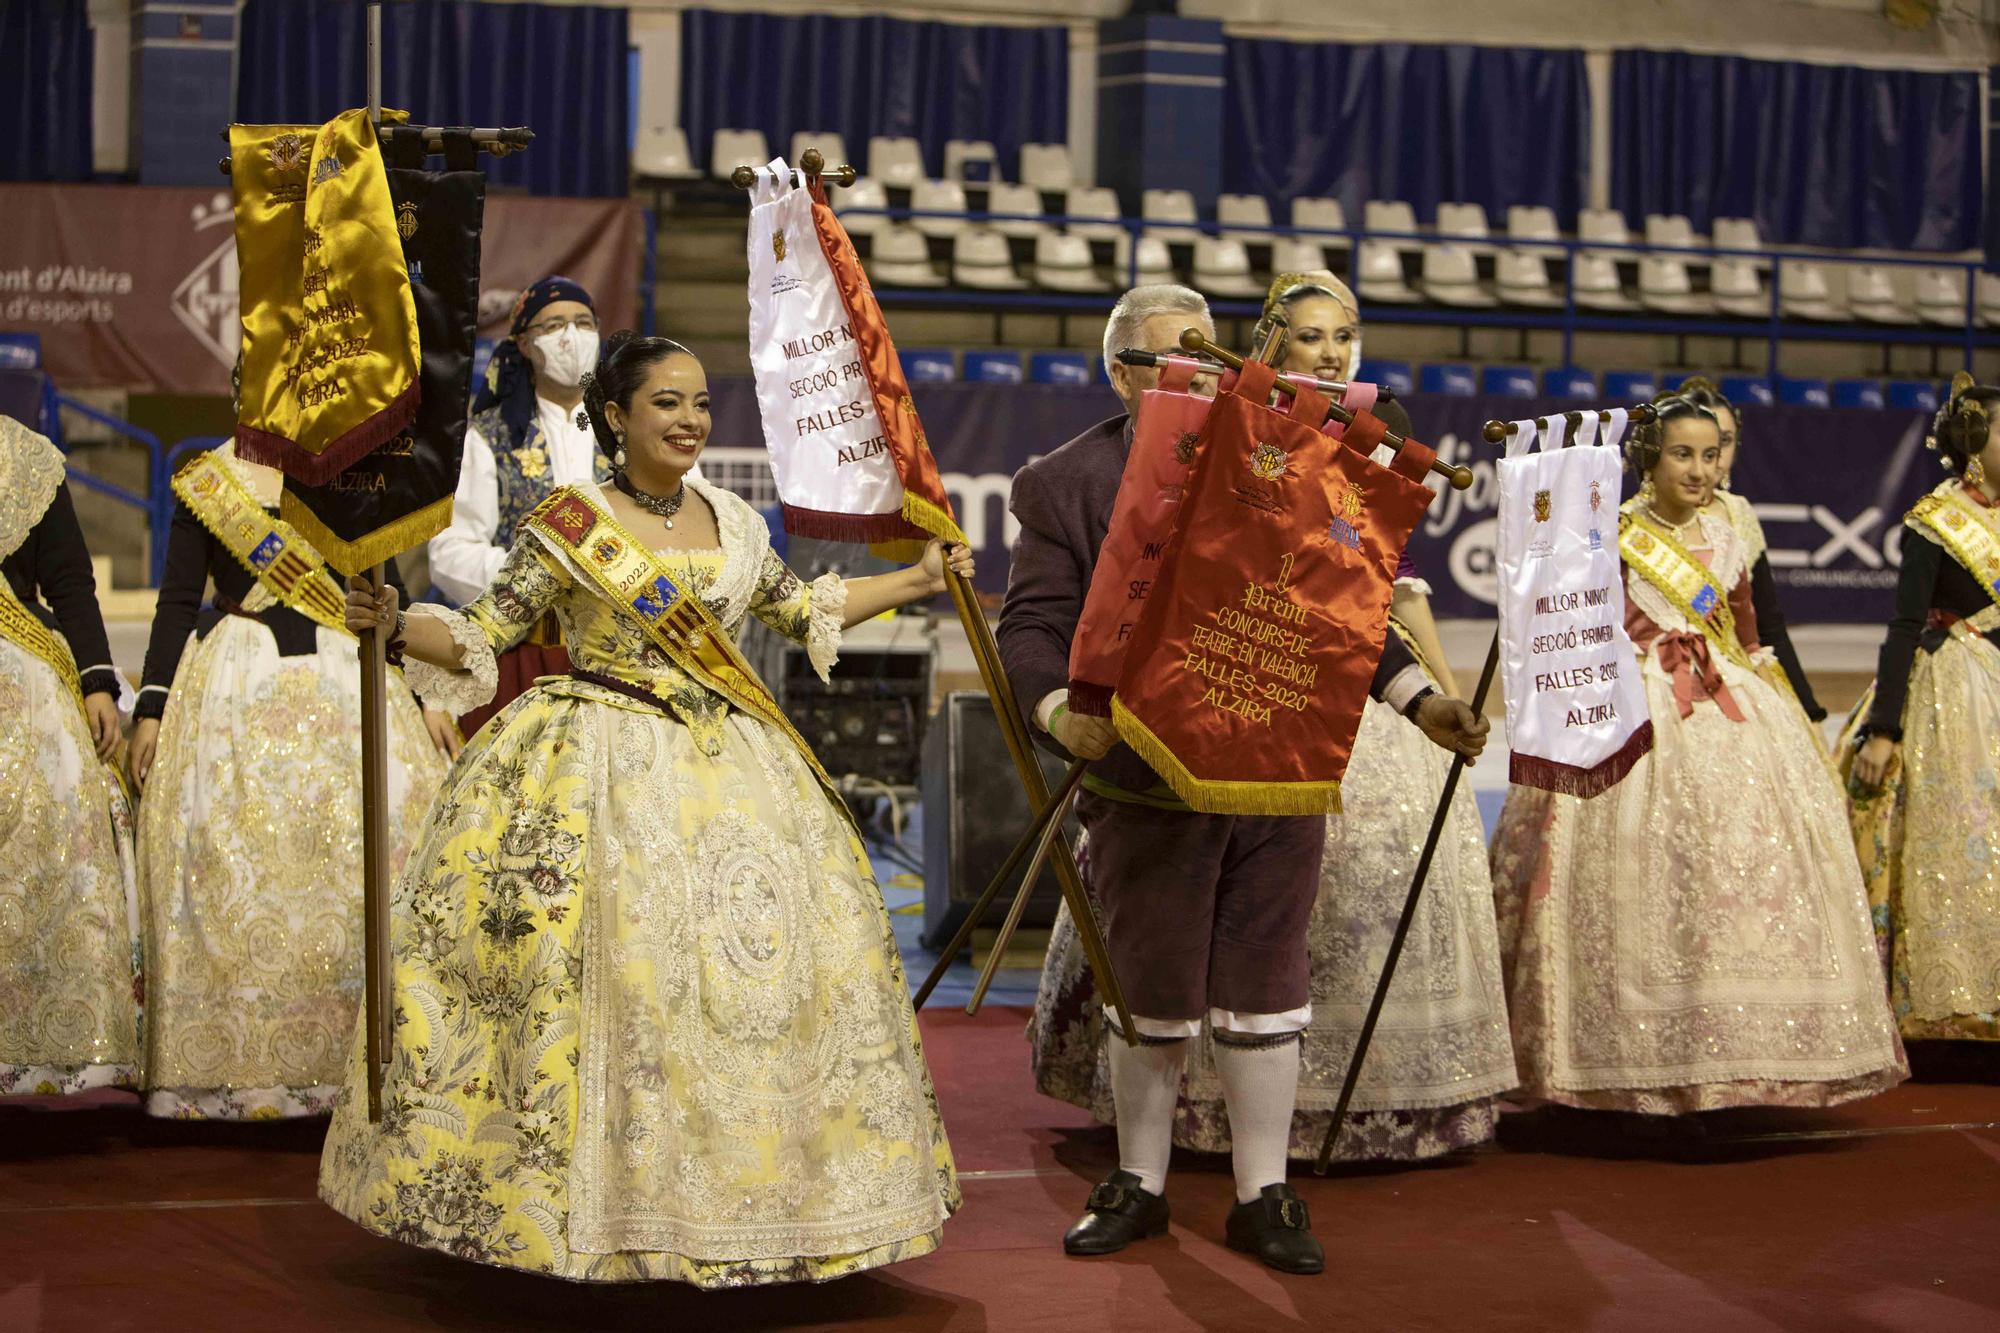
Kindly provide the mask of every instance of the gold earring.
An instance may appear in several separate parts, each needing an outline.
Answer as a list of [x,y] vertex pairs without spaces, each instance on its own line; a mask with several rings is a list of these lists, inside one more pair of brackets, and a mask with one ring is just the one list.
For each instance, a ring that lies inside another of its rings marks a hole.
[[1975,486],[1982,486],[1985,480],[1985,472],[1982,461],[1978,458],[1973,458],[1968,461],[1964,474],[1964,480],[1969,484]]

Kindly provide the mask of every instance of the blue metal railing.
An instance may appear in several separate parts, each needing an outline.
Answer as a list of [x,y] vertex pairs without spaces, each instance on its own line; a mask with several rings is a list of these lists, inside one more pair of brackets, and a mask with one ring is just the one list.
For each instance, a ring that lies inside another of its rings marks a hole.
[[145,516],[149,540],[148,563],[151,584],[157,587],[164,573],[167,540],[174,509],[171,480],[176,462],[190,450],[217,446],[224,437],[192,437],[169,447],[151,432],[64,394],[56,395],[57,406],[105,427],[147,450],[147,493],[143,495],[72,466],[65,469],[69,482],[138,510]]
[[[878,216],[897,220],[936,219],[967,223],[1033,223],[1048,227],[1092,227],[1100,239],[1105,228],[1116,227],[1124,236],[1126,286],[1137,284],[1139,240],[1149,231],[1192,231],[1209,237],[1230,234],[1345,242],[1347,281],[1358,289],[1355,272],[1362,242],[1391,242],[1405,250],[1418,245],[1455,245],[1480,251],[1517,249],[1560,258],[1572,273],[1578,254],[1617,253],[1631,258],[1670,257],[1704,265],[1718,259],[1742,259],[1768,265],[1767,317],[1590,314],[1578,311],[1574,281],[1562,281],[1563,308],[1560,314],[1520,308],[1476,308],[1374,303],[1366,315],[1374,323],[1560,331],[1564,366],[1574,365],[1574,337],[1585,332],[1712,336],[1740,339],[1760,334],[1767,345],[1766,375],[1775,383],[1780,373],[1780,344],[1786,341],[1842,341],[1960,347],[1967,370],[1977,349],[2000,347],[2000,333],[1983,331],[1977,325],[1979,258],[1837,255],[1789,247],[1738,248],[1675,246],[1567,238],[1517,238],[1501,233],[1483,237],[1433,233],[1116,217],[852,207],[839,210],[841,217]],[[1824,266],[1873,266],[1958,271],[1964,281],[1964,327],[1797,321],[1784,319],[1784,265],[1795,261]],[[1106,296],[1046,290],[1024,291],[961,287],[938,289],[888,287],[881,294],[893,304],[927,306],[966,305],[971,293],[981,306],[1044,310],[1104,310]],[[1217,315],[1254,317],[1261,302],[1220,298],[1210,302]]]

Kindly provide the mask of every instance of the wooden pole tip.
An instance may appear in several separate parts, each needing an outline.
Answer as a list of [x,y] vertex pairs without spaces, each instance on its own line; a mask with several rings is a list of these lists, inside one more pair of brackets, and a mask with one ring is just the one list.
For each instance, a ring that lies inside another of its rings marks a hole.
[[825,168],[825,160],[822,153],[816,147],[808,147],[801,157],[799,165],[804,172],[809,175],[820,175]]
[[1474,478],[1471,469],[1458,465],[1451,465],[1447,474],[1451,485],[1455,490],[1467,490],[1471,485]]
[[1208,341],[1207,337],[1200,328],[1193,326],[1187,326],[1179,337],[1179,345],[1185,351],[1192,353],[1198,353]]
[[1487,420],[1482,429],[1482,436],[1489,444],[1498,444],[1504,442],[1510,432],[1509,424],[1498,420]]
[[741,189],[747,189],[754,183],[756,176],[755,169],[747,165],[740,165],[732,171],[730,178],[735,187]]

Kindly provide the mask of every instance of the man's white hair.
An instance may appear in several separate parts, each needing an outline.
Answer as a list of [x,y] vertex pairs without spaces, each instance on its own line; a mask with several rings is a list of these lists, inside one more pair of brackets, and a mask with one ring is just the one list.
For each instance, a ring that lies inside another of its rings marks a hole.
[[1200,293],[1179,284],[1163,283],[1135,286],[1120,297],[1108,318],[1103,341],[1103,356],[1107,375],[1119,349],[1136,346],[1142,326],[1151,317],[1163,314],[1182,314],[1190,316],[1213,338],[1214,326],[1208,303]]

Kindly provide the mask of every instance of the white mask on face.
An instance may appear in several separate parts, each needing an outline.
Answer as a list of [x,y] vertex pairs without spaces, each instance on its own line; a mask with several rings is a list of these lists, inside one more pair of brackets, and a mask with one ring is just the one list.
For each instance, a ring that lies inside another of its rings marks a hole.
[[567,387],[573,387],[579,384],[584,374],[594,369],[598,359],[599,335],[595,330],[583,330],[570,324],[559,330],[541,335],[533,339],[533,344],[543,355],[543,372],[552,380]]

